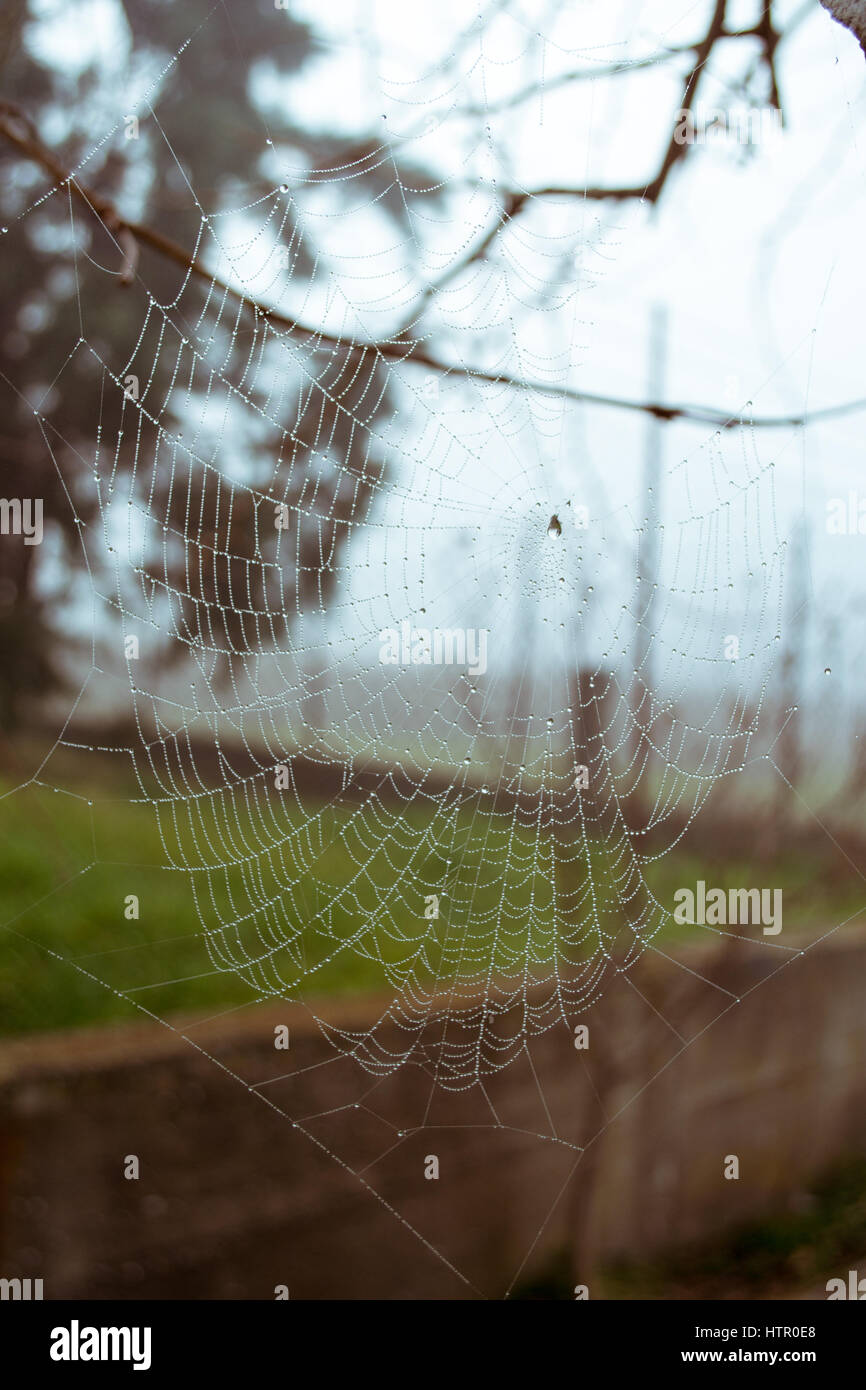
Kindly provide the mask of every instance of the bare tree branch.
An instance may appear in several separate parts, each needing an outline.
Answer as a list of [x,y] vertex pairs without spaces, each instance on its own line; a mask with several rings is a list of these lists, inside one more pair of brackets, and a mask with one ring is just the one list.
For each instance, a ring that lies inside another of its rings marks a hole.
[[[777,30],[773,24],[771,3],[764,4],[758,22],[746,29],[732,30],[725,23],[726,0],[717,0],[708,29],[703,37],[693,43],[671,49],[669,54],[614,66],[599,75],[610,75],[656,65],[666,56],[693,53],[695,57],[684,82],[679,110],[690,110],[707,62],[716,44],[723,40],[751,38],[759,40],[761,47],[760,60],[766,64],[770,81],[770,102],[780,112],[781,102],[775,66],[778,46],[797,29],[803,20],[814,8],[812,0],[808,0],[794,15],[784,30]],[[637,199],[654,204],[659,200],[672,170],[688,153],[688,144],[677,142],[673,133],[657,174],[649,183],[617,186],[583,186],[551,185],[534,189],[512,190],[511,197],[523,200],[550,197],[574,197],[599,201],[607,200],[621,202]],[[577,73],[564,75],[559,81],[580,80],[599,74],[589,70],[581,70]],[[516,97],[522,101],[541,89],[538,83],[522,90]]]
[[[371,341],[357,340],[306,324],[256,300],[211,271],[183,246],[143,223],[124,218],[111,202],[81,183],[40,140],[30,120],[12,103],[0,101],[0,136],[55,178],[56,187],[66,187],[99,221],[123,255],[121,279],[125,284],[137,276],[137,248],[144,245],[208,284],[217,286],[225,295],[251,314],[256,322],[264,322],[301,340],[310,352],[338,350],[350,354],[412,364],[453,379],[478,381],[531,393],[546,394],[574,402],[645,414],[664,422],[690,422],[719,429],[748,428],[797,428],[821,419],[836,418],[866,409],[866,397],[802,414],[743,418],[712,406],[645,401],[582,390],[461,363],[448,363],[428,352],[422,339],[407,337],[402,329],[394,336]],[[461,263],[461,269],[482,250],[501,227],[501,218]],[[724,10],[724,0],[720,0],[716,10]]]
[[[542,90],[548,92],[576,83],[619,76],[660,66],[674,58],[697,51],[699,40],[675,45],[639,59],[626,59],[593,67],[584,67],[545,79]],[[718,37],[726,39],[756,37],[764,43],[764,56],[772,68],[776,47],[795,30],[806,16],[814,10],[814,0],[805,0],[804,4],[783,30],[774,30],[770,21],[771,4],[767,4],[758,22],[749,28],[740,30],[724,27]],[[518,106],[540,94],[542,87],[536,80],[497,101],[484,104],[469,104],[455,108],[457,114],[482,118]],[[779,95],[774,73],[771,69],[771,80],[776,99]]]
[[[676,122],[657,174],[649,183],[641,185],[572,187],[552,185],[530,190],[512,190],[512,197],[522,199],[552,197],[579,197],[583,199],[625,201],[637,198],[653,204],[657,203],[672,170],[687,154],[689,146],[676,140]],[[715,0],[714,10],[706,33],[685,51],[694,53],[694,60],[684,80],[679,107],[680,111],[690,109],[705,66],[717,42],[731,36],[724,25],[728,0]]]

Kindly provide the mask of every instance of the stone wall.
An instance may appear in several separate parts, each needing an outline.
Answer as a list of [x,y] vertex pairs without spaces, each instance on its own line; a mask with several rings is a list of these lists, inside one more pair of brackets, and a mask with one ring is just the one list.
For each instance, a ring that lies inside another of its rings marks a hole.
[[[293,1298],[497,1298],[563,1260],[570,1278],[590,1284],[600,1263],[618,1255],[645,1256],[796,1202],[814,1175],[842,1157],[866,1150],[866,937],[848,930],[798,958],[763,946],[680,953],[676,963],[651,951],[589,1014],[590,1049],[575,1051],[571,1032],[560,1026],[534,1042],[530,1056],[474,1089],[450,1095],[433,1086],[429,1067],[409,1066],[378,1083],[335,1054],[303,1008],[270,1004],[174,1031],[153,1023],[10,1041],[0,1046],[0,1277],[43,1277],[46,1298],[273,1298],[276,1285],[287,1285]],[[358,999],[339,1005],[343,1027],[364,1026],[380,1012],[374,1001]],[[285,1022],[291,1031],[290,1051],[274,1051],[274,1028]],[[739,1157],[740,1179],[722,1176],[727,1155]],[[140,1159],[139,1180],[123,1177],[127,1155]],[[423,1177],[431,1153],[439,1159],[439,1180]]]

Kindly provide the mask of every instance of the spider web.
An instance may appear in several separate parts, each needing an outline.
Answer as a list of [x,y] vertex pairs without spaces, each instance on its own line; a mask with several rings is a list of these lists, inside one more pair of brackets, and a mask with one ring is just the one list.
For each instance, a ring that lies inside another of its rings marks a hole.
[[[240,973],[256,996],[306,1000],[345,957],[362,956],[391,997],[379,1026],[359,1037],[320,1021],[331,1039],[376,1074],[421,1056],[444,1085],[462,1087],[511,1060],[533,1035],[559,1023],[571,1028],[614,970],[627,970],[671,914],[648,890],[643,866],[678,842],[718,778],[744,767],[756,723],[746,680],[759,707],[779,626],[780,544],[774,526],[771,467],[754,458],[754,442],[714,438],[670,470],[665,483],[681,500],[657,526],[654,572],[631,578],[641,522],[634,501],[592,510],[576,498],[588,465],[572,456],[568,411],[482,382],[445,383],[435,404],[411,380],[417,369],[381,365],[400,408],[375,441],[361,414],[352,418],[360,464],[333,459],[323,438],[318,461],[295,460],[292,427],[271,397],[287,381],[337,404],[345,365],[332,385],[333,352],[312,360],[289,334],[258,324],[241,344],[236,306],[196,320],[188,338],[175,325],[185,317],[183,294],[169,306],[149,303],[139,348],[116,376],[98,361],[114,391],[133,373],[145,383],[152,374],[147,342],[168,353],[185,396],[183,432],[168,418],[169,402],[123,396],[117,439],[103,438],[94,473],[107,537],[116,536],[118,507],[128,509],[127,545],[118,544],[117,606],[127,635],[162,629],[187,648],[195,675],[166,694],[164,678],[146,684],[130,660],[130,693],[145,747],[133,750],[138,779],[152,804],[169,864],[189,874],[213,969]],[[253,487],[226,469],[228,416],[240,410],[271,425],[276,441],[272,483]],[[335,501],[352,490],[376,449],[396,462],[369,518],[345,523],[350,539],[335,562],[321,538],[333,525]],[[304,569],[302,537],[316,536],[312,581],[333,568],[336,598],[304,607],[285,574]],[[312,810],[293,773],[296,758],[340,776],[340,794]],[[228,312],[231,356],[243,356],[240,387],[207,354]],[[135,431],[136,459],[126,499],[112,467],[124,433]],[[178,531],[153,500],[189,498],[184,527]],[[255,529],[255,546],[232,550],[236,514]],[[238,259],[215,234],[212,248],[222,279]],[[216,786],[200,765],[201,744],[220,759]],[[326,503],[319,502],[321,473],[330,468],[340,476]],[[648,792],[641,821],[627,814],[640,791]],[[259,572],[261,605],[248,599],[252,568]],[[470,420],[470,440],[457,433],[452,416]],[[202,571],[214,574],[213,595],[202,597]],[[349,869],[345,881],[333,881],[334,859]],[[724,656],[731,636],[745,660]],[[238,771],[238,743],[254,765]],[[502,359],[509,369],[519,352],[515,342]]]
[[[599,263],[629,227],[578,201],[532,209],[507,227],[490,257],[466,264],[466,227],[486,224],[491,205],[485,140],[467,157],[477,184],[460,222],[435,216],[435,239],[382,237],[350,194],[360,168],[291,169],[262,197],[207,211],[190,188],[200,227],[192,253],[210,278],[186,272],[172,298],[161,301],[142,282],[140,334],[123,358],[88,337],[85,293],[81,337],[69,350],[99,378],[104,404],[91,468],[99,521],[81,529],[87,550],[105,545],[111,565],[92,569],[97,660],[85,683],[89,697],[124,680],[139,736],[124,749],[157,825],[167,868],[190,881],[209,971],[239,977],[254,1003],[273,998],[302,1005],[351,1071],[358,1094],[411,1063],[443,1091],[470,1091],[532,1052],[532,1042],[553,1029],[572,1034],[617,975],[625,975],[671,921],[672,904],[653,893],[652,867],[681,842],[715,787],[753,761],[780,631],[784,545],[776,520],[773,465],[750,428],[687,436],[684,457],[663,446],[651,487],[645,482],[646,425],[619,432],[618,458],[609,458],[566,388],[593,349],[586,305],[605,276]],[[442,369],[368,349],[388,315],[392,342],[406,330],[452,367]],[[401,97],[413,109],[409,145],[422,147],[439,129],[441,110],[420,81]],[[300,285],[291,271],[302,228],[327,219],[327,249]],[[382,1004],[373,1022],[348,1021],[342,991],[355,978]],[[438,291],[401,321],[406,263]],[[116,620],[139,649],[111,669],[106,633]],[[80,278],[110,294],[115,270],[90,264]],[[127,986],[116,962],[109,986],[142,1007],[141,985]],[[154,946],[152,988],[169,983]],[[49,408],[36,413],[49,445],[55,431]],[[80,747],[73,714],[60,742]],[[384,139],[372,159],[387,167],[393,148]],[[531,378],[538,389],[515,389],[504,377]],[[168,360],[172,385],[153,387]],[[349,447],[334,448],[337,422]]]

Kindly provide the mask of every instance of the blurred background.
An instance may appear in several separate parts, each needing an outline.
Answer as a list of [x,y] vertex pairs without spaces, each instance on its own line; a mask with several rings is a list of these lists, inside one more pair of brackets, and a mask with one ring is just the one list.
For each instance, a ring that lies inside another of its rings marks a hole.
[[[481,1297],[826,1298],[826,1281],[866,1263],[864,696],[863,268],[863,50],[817,3],[496,0],[478,9],[362,0],[181,6],[158,0],[9,0],[0,23],[0,783],[0,1277],[44,1277],[47,1297]],[[780,919],[677,921],[677,893],[698,886],[781,894]]]

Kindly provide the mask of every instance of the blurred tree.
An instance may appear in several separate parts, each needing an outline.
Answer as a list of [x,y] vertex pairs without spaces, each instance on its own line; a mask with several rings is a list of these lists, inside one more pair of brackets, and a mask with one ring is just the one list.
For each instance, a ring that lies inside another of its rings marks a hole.
[[[15,219],[52,185],[43,167],[6,142],[0,148],[0,221],[8,228],[0,261],[0,344],[6,405],[0,444],[0,497],[42,497],[47,541],[39,548],[10,535],[0,541],[0,724],[9,727],[23,719],[33,698],[59,688],[71,635],[58,627],[58,594],[75,592],[75,573],[105,574],[105,555],[92,527],[99,510],[93,474],[102,468],[102,502],[124,478],[161,526],[148,537],[140,578],[150,604],[170,605],[175,652],[204,645],[225,670],[262,641],[261,611],[271,618],[269,637],[281,641],[291,609],[327,600],[351,526],[363,520],[385,467],[358,438],[358,417],[369,428],[390,409],[382,367],[339,345],[281,394],[280,420],[273,413],[274,364],[257,378],[269,386],[266,406],[247,382],[250,344],[264,325],[226,313],[225,298],[162,254],[133,245],[112,234],[111,215],[93,216],[70,189],[59,189],[25,218]],[[239,34],[224,9],[211,10],[187,48],[196,15],[165,0],[123,0],[114,16],[130,40],[127,62],[108,67],[94,59],[80,70],[44,33],[46,10],[33,0],[15,0],[0,19],[0,77],[6,112],[22,112],[35,141],[46,132],[59,168],[76,172],[79,185],[187,248],[204,251],[203,214],[250,202],[249,185],[273,192],[273,156],[283,142],[303,152],[313,173],[339,156],[391,217],[410,215],[395,156],[375,159],[372,148],[299,127],[276,98],[267,109],[267,133],[259,93],[266,75],[271,93],[300,72],[318,51],[312,30],[266,0],[245,5]],[[226,508],[215,449],[208,469],[181,447],[168,462],[167,436],[181,437],[191,362],[178,374],[181,338],[172,336],[153,304],[170,306],[173,323],[194,325],[201,391],[214,362],[221,382],[248,406],[222,450],[236,455],[231,509]],[[315,451],[316,520],[291,522],[281,548],[279,581],[260,550],[263,524],[274,538],[274,524],[250,489],[268,491],[296,517]],[[285,196],[276,221],[295,277],[309,276],[317,257]],[[138,128],[126,119],[129,84],[143,72],[158,73],[151,114],[142,108]],[[116,385],[125,371],[137,380],[131,396]],[[38,411],[45,444],[34,443],[34,410]],[[119,125],[114,137],[99,145],[93,134]]]

